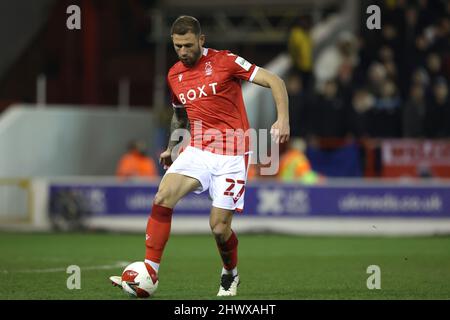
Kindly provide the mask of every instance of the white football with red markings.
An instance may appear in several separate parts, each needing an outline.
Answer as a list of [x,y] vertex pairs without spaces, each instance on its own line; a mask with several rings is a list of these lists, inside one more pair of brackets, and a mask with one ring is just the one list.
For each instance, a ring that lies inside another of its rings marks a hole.
[[146,298],[151,296],[156,290],[158,286],[158,278],[157,274],[151,266],[141,261],[137,262],[134,262],[127,266],[124,270],[121,277],[122,281],[122,288],[128,295],[140,298]]

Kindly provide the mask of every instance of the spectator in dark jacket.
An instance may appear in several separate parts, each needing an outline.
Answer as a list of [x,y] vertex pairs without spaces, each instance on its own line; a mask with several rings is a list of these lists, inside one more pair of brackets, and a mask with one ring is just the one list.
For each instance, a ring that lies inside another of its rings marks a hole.
[[327,80],[324,84],[320,92],[314,99],[309,108],[311,116],[310,123],[310,133],[320,137],[344,137],[348,132],[347,123],[348,115],[347,108],[338,92],[338,86],[335,80]]
[[432,95],[429,101],[429,105],[426,111],[425,118],[425,128],[426,134],[428,138],[439,138],[450,137],[450,104],[448,90],[448,86],[447,81],[443,78],[439,78],[433,86]]
[[412,85],[410,92],[410,97],[404,106],[402,116],[403,133],[403,137],[412,138],[423,138],[425,135],[424,125],[425,121],[426,104],[424,87],[418,83]]
[[372,117],[374,132],[371,134],[377,137],[401,137],[401,100],[396,86],[394,82],[390,80],[383,82],[380,94],[376,100]]
[[291,127],[291,136],[296,137],[304,137],[307,132],[308,123],[307,104],[308,103],[305,90],[301,76],[295,72],[291,72],[288,76],[286,80],[286,84],[289,100],[289,111],[291,122],[290,129]]
[[350,114],[351,120],[350,122],[351,126],[351,131],[354,136],[358,138],[363,137],[367,137],[371,131],[370,127],[371,125],[371,115],[375,102],[375,98],[366,88],[360,88],[355,91],[351,101],[352,109]]

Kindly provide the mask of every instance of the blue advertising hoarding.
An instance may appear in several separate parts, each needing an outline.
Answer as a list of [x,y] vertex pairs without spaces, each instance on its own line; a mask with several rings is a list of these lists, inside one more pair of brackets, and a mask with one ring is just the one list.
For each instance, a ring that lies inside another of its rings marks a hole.
[[[271,183],[249,184],[246,189],[244,215],[259,217],[297,217],[301,218],[312,217],[389,217],[450,218],[450,185],[404,185],[394,186],[374,184],[304,186],[304,185],[269,182]],[[49,202],[50,211],[54,212],[58,210],[56,205],[58,197],[69,194],[77,199],[92,216],[136,215],[149,215],[153,199],[157,191],[157,185],[84,184],[52,183],[49,187]],[[175,208],[175,214],[187,216],[194,215],[208,215],[211,207],[211,200],[207,191],[199,195],[190,194],[180,201]]]

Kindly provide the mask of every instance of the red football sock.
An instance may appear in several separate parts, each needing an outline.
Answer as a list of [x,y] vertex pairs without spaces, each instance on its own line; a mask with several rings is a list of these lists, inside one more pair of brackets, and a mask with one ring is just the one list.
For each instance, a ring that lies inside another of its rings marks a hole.
[[227,270],[233,270],[237,265],[238,258],[237,256],[238,240],[233,230],[232,229],[232,233],[228,240],[224,243],[220,243],[216,241],[223,263],[224,268]]
[[164,248],[169,238],[170,233],[173,209],[153,204],[151,215],[149,217],[146,230],[146,253],[145,258],[152,261],[156,263],[160,263]]

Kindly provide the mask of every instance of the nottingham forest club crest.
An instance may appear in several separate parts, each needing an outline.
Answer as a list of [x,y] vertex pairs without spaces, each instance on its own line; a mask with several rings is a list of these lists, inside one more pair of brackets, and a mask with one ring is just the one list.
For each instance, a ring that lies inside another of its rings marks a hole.
[[211,63],[212,62],[206,62],[205,65],[205,74],[206,76],[210,76],[212,74],[213,70]]

